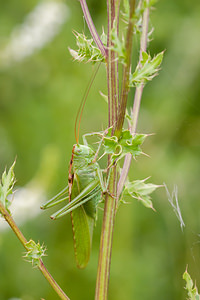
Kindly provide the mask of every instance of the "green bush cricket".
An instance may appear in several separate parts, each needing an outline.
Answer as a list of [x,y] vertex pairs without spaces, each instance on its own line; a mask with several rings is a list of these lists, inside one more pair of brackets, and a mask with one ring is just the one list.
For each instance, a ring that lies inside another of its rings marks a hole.
[[[95,135],[100,133],[86,134],[83,138],[84,145],[79,144],[78,141],[80,122],[79,120],[78,134],[76,136],[76,127],[78,116],[77,114],[75,125],[75,132],[77,144],[73,145],[71,160],[70,159],[68,178],[68,186],[58,194],[41,207],[43,209],[49,208],[66,200],[70,201],[64,207],[51,216],[52,219],[57,219],[69,213],[71,214],[75,254],[77,266],[80,268],[84,268],[87,264],[90,256],[91,246],[92,242],[93,230],[97,214],[97,204],[101,201],[103,193],[105,193],[107,189],[104,185],[102,173],[99,165],[96,160],[103,140],[103,137],[100,142],[96,154],[87,143],[86,136]],[[82,102],[83,104],[81,114],[83,109],[88,92],[88,90]],[[90,89],[91,83],[90,81],[89,87]],[[96,75],[98,68],[95,74]],[[94,77],[92,79],[93,82]]]

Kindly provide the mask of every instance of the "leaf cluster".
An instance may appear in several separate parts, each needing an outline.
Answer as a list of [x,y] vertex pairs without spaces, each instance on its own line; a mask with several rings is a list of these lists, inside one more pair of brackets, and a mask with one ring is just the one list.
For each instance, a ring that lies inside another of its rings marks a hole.
[[112,137],[112,128],[108,128],[108,132],[104,138],[103,144],[104,146],[104,152],[107,154],[111,155],[111,164],[123,158],[127,153],[131,153],[132,157],[134,158],[142,153],[142,151],[140,147],[141,145],[144,141],[147,135],[143,134],[136,134],[132,135],[129,130],[122,130],[121,134],[119,138],[118,137],[114,135]]
[[[105,62],[105,58],[102,54],[100,50],[95,44],[93,39],[87,39],[83,32],[82,34],[77,32],[75,34],[76,39],[76,43],[78,47],[77,51],[70,48],[69,49],[70,53],[74,59],[74,60],[86,62],[94,62],[92,63],[101,62]],[[102,41],[105,43],[106,43],[107,38],[104,32],[103,32],[101,36]]]
[[[151,80],[158,75],[158,72],[163,59],[163,51],[158,54],[152,58],[151,55],[143,51],[142,53],[142,57],[139,61],[134,71],[130,73],[130,78],[129,87],[136,87],[142,84],[144,84]],[[76,42],[78,49],[76,50],[69,48],[70,53],[75,60],[94,63],[97,62],[105,62],[105,58],[102,54],[100,50],[96,45],[93,39],[89,39],[82,33],[75,32]],[[126,59],[127,55],[126,51],[125,40],[123,36],[120,39],[117,28],[115,21],[111,34],[112,45],[111,49],[117,53],[117,58],[122,65],[126,65]],[[143,14],[146,8],[151,7],[158,1],[156,0],[151,0],[149,1],[145,0],[143,1],[139,1],[138,5],[135,10],[133,17],[134,27],[134,33],[141,33],[142,23]],[[124,0],[123,4],[124,9],[122,13],[125,24],[130,20],[130,9],[128,0]],[[105,47],[107,44],[107,35],[103,32],[100,38],[102,42]]]
[[142,180],[138,180],[130,182],[128,180],[125,186],[124,193],[124,195],[128,195],[132,197],[133,198],[138,199],[145,207],[150,208],[154,210],[150,195],[153,192],[159,187],[161,186],[150,183],[145,183],[146,179]]
[[44,245],[40,245],[39,242],[36,245],[35,241],[31,240],[26,243],[26,248],[28,249],[25,255],[24,256],[27,260],[28,261],[32,263],[33,267],[38,267],[40,263],[40,259],[44,256],[47,256],[45,255],[46,247],[45,249]]

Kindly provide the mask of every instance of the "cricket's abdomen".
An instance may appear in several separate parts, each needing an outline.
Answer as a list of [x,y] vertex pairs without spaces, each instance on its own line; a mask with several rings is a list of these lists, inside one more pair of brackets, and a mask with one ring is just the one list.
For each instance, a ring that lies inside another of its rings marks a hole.
[[[80,268],[84,268],[87,264],[89,260],[91,250],[93,231],[94,226],[95,222],[97,205],[100,200],[101,194],[100,187],[98,184],[86,197],[93,196],[86,203],[77,208],[71,212],[72,227],[73,231],[74,245],[75,255],[77,266]],[[86,187],[92,182],[94,182],[95,176],[93,173],[88,174],[88,173],[84,176],[78,172],[78,174],[74,174],[73,181],[71,196],[71,201]]]

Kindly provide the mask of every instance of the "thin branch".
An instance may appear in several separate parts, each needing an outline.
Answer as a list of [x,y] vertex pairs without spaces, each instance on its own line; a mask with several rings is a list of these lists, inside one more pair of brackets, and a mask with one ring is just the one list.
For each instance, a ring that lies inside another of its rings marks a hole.
[[[27,252],[29,249],[27,246],[27,242],[28,242],[20,230],[11,216],[5,208],[1,202],[0,203],[0,212],[15,234]],[[70,299],[64,292],[53,278],[44,265],[44,264],[41,258],[39,261],[39,265],[38,267],[39,269],[50,284],[59,297],[63,300],[70,300]]]

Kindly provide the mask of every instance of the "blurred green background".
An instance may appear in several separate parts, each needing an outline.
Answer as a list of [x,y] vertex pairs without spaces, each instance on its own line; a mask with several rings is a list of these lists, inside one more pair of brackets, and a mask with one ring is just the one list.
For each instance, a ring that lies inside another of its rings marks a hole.
[[[162,69],[158,77],[146,86],[143,96],[138,127],[138,132],[154,134],[145,141],[143,149],[150,157],[142,156],[132,163],[130,179],[143,179],[151,175],[151,182],[158,184],[165,182],[171,194],[175,184],[178,186],[178,198],[185,226],[182,232],[179,222],[168,201],[165,189],[161,188],[152,195],[156,213],[146,208],[136,201],[121,207],[117,215],[114,236],[109,295],[110,300],[132,299],[145,300],[153,299],[174,300],[187,298],[182,277],[187,265],[189,272],[200,288],[200,216],[199,193],[200,157],[200,106],[199,102],[200,94],[200,1],[162,0],[157,3],[151,15],[151,25],[155,28],[149,50],[153,54],[166,49]],[[89,300],[94,298],[95,282],[102,215],[100,210],[94,234],[92,254],[88,267],[84,270],[78,270],[75,265],[70,219],[69,215],[55,223],[49,219],[50,212],[38,212],[41,202],[51,197],[66,185],[68,168],[72,147],[75,142],[74,133],[74,123],[78,107],[93,70],[92,65],[73,63],[68,51],[68,47],[76,48],[72,30],[88,32],[78,1],[55,2],[60,8],[54,15],[54,25],[47,26],[39,40],[34,32],[36,42],[31,44],[27,34],[31,24],[42,30],[44,23],[49,21],[48,14],[52,7],[43,9],[44,16],[39,9],[50,2],[30,1],[1,1],[0,18],[0,172],[10,166],[17,156],[17,162],[15,170],[17,181],[16,202],[25,201],[15,217],[25,236],[45,244],[48,249],[48,256],[44,260],[49,270],[71,299]],[[24,250],[12,232],[1,221],[0,226],[0,300],[17,299],[29,300],[45,298],[49,300],[58,298],[38,270],[34,270],[22,257]],[[107,123],[107,107],[98,92],[106,93],[106,85],[105,68],[102,66],[90,91],[81,124],[81,134],[105,128]],[[106,27],[106,1],[87,0],[97,28],[100,33],[102,26]],[[20,47],[20,40],[14,40],[21,32],[27,37],[23,42],[27,47],[26,51]],[[36,18],[29,17],[34,10]],[[26,23],[26,28],[21,26]]]

